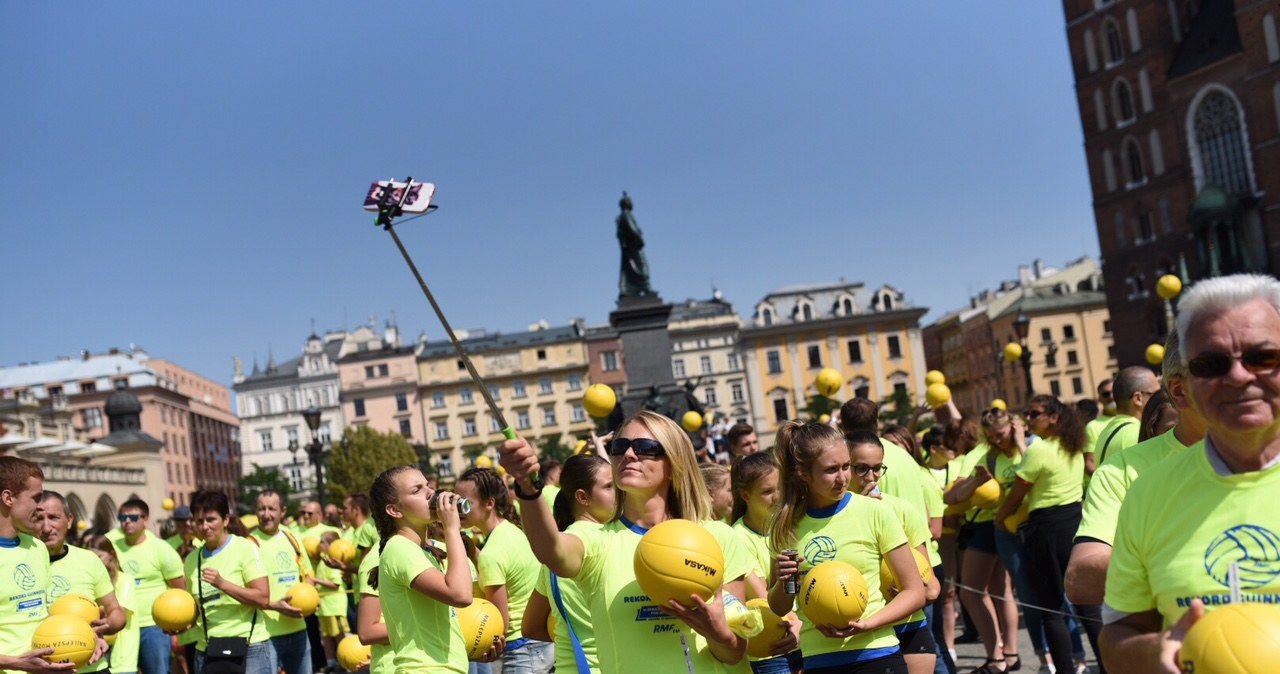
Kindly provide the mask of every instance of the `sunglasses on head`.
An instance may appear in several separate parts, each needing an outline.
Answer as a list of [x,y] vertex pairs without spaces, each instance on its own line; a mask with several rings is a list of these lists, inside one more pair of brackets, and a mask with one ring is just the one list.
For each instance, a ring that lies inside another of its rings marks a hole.
[[129,522],[136,522],[140,520],[142,516],[136,513],[134,514],[120,514],[117,519],[120,523]]
[[1221,353],[1208,353],[1197,356],[1189,360],[1187,364],[1187,370],[1192,375],[1199,378],[1218,378],[1224,376],[1231,370],[1232,364],[1235,360],[1239,360],[1244,368],[1251,373],[1256,374],[1273,371],[1280,367],[1280,349],[1258,349],[1244,352],[1239,357]]
[[660,442],[654,439],[646,438],[631,438],[615,437],[611,442],[608,448],[608,455],[613,456],[623,456],[629,448],[638,456],[656,457],[665,455],[666,451]]

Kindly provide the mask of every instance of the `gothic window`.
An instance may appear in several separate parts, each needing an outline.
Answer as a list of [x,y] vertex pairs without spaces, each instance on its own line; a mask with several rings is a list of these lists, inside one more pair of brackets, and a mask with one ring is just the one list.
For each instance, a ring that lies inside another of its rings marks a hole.
[[1215,185],[1229,193],[1252,192],[1252,180],[1248,165],[1248,153],[1241,121],[1240,110],[1233,97],[1220,90],[1213,90],[1203,97],[1193,113],[1194,143],[1199,152],[1199,174],[1203,180],[1202,185]]
[[1121,79],[1116,82],[1114,91],[1116,110],[1116,120],[1118,126],[1130,123],[1135,119],[1135,111],[1131,89],[1125,80]]
[[1118,63],[1123,59],[1123,49],[1120,31],[1118,23],[1112,19],[1108,19],[1104,26],[1106,57],[1106,62],[1108,66]]
[[1146,179],[1141,150],[1136,141],[1130,139],[1125,142],[1125,150],[1126,166],[1128,170],[1128,187],[1135,187],[1144,183]]

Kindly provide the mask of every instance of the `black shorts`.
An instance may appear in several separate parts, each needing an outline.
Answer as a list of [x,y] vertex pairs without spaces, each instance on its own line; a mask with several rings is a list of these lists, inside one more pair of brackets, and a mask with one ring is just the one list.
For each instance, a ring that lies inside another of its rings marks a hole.
[[986,553],[994,556],[998,554],[995,542],[994,521],[978,522],[964,524],[965,532],[960,538],[964,541],[960,549]]
[[926,625],[907,630],[897,634],[902,655],[923,654],[936,655],[936,643],[933,637],[931,629]]

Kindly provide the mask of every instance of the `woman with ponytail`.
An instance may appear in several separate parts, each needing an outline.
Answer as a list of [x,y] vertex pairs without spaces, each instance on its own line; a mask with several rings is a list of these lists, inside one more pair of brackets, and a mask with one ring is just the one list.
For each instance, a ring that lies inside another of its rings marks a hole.
[[[522,626],[523,633],[531,638],[554,641],[556,672],[581,674],[599,674],[600,670],[588,599],[574,580],[555,577],[546,567],[541,567],[537,584],[525,611]],[[586,454],[569,457],[563,465],[560,477],[560,488],[553,501],[552,509],[558,530],[573,532],[594,529],[612,518],[615,504],[611,470],[608,461],[596,455]]]
[[[560,578],[573,578],[589,601],[601,670],[616,674],[695,671],[704,674],[728,673],[742,659],[747,641],[730,631],[723,604],[725,594],[744,597],[744,580],[752,563],[729,526],[713,519],[710,499],[700,475],[694,450],[686,432],[669,418],[643,410],[624,422],[608,446],[617,503],[611,520],[597,529],[559,532],[533,478],[538,465],[537,452],[522,437],[503,443],[502,466],[515,478],[519,498],[523,501],[524,530],[538,559]],[[685,604],[674,601],[659,607],[639,588],[632,561],[641,537],[654,526],[674,517],[701,523],[716,539],[725,555],[724,587],[708,602],[693,594]]]
[[[732,468],[732,484],[733,506],[729,519],[736,534],[751,554],[753,568],[748,580],[748,599],[767,598],[767,586],[773,570],[773,556],[769,553],[768,531],[779,496],[779,472],[772,452],[757,452],[736,459]],[[788,629],[782,639],[770,645],[771,657],[749,659],[754,674],[768,674],[803,671],[802,652],[798,649],[800,621],[793,611],[783,615]]]
[[458,495],[472,501],[472,511],[464,517],[463,525],[477,529],[484,542],[477,559],[480,586],[486,598],[500,610],[506,626],[506,646],[501,658],[501,669],[504,674],[547,674],[554,665],[553,644],[524,636],[521,627],[521,621],[541,568],[521,530],[521,519],[511,499],[509,490],[503,478],[491,468],[472,468],[461,474],[457,484]]
[[[868,601],[862,617],[845,625],[815,625],[805,616],[799,639],[804,656],[804,670],[809,674],[907,674],[908,670],[892,626],[925,606],[925,590],[899,516],[882,501],[848,491],[852,478],[851,450],[838,430],[823,423],[786,422],[779,428],[774,449],[781,476],[781,505],[770,527],[770,549],[776,556],[777,576],[768,593],[772,611],[785,615],[796,598],[784,592],[787,577],[800,579],[817,564],[834,559],[848,563],[861,571],[867,586]],[[880,584],[880,559],[885,558],[904,587],[887,603]],[[799,550],[798,559],[782,553],[787,549]]]
[[[1069,629],[1062,616],[1068,611],[1063,580],[1070,557],[1074,536],[1081,523],[1086,439],[1084,426],[1074,409],[1051,395],[1037,395],[1030,399],[1025,415],[1029,428],[1038,438],[1027,448],[1025,458],[1016,471],[1016,481],[996,516],[997,523],[1014,513],[1027,501],[1029,518],[1021,533],[1033,603],[1046,609],[1041,613],[1045,638],[1057,672],[1073,672],[1076,668]],[[1098,636],[1101,628],[1101,614],[1098,606],[1075,606],[1095,653],[1099,652]]]
[[[450,672],[464,674],[468,671],[467,654],[460,628],[452,609],[469,606],[472,600],[472,585],[461,535],[457,495],[449,492],[435,492],[418,469],[408,465],[389,468],[375,478],[370,489],[372,515],[380,538],[378,567],[369,572],[368,587],[377,591],[390,643],[395,645],[391,671],[398,674],[412,672]],[[445,531],[446,561],[442,566],[438,549],[428,547],[427,527],[433,519],[442,522]],[[496,658],[501,649],[501,638],[488,653],[488,659]]]

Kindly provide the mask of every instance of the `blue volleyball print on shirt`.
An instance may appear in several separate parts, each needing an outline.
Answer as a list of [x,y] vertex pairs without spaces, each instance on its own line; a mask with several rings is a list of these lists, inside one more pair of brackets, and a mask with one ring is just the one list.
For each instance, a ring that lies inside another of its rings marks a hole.
[[822,562],[835,560],[837,552],[837,547],[833,539],[827,536],[819,536],[812,539],[806,544],[802,554],[806,562],[812,565],[816,565]]
[[20,563],[15,569],[13,573],[13,578],[16,585],[23,590],[30,590],[35,587],[37,580],[35,574],[30,566],[25,563]]
[[1280,577],[1280,536],[1268,529],[1257,525],[1245,524],[1232,527],[1216,538],[1207,548],[1204,559],[1205,568],[1208,574],[1225,587],[1229,587],[1229,570],[1232,563],[1238,563],[1241,589],[1254,589],[1266,586]]

